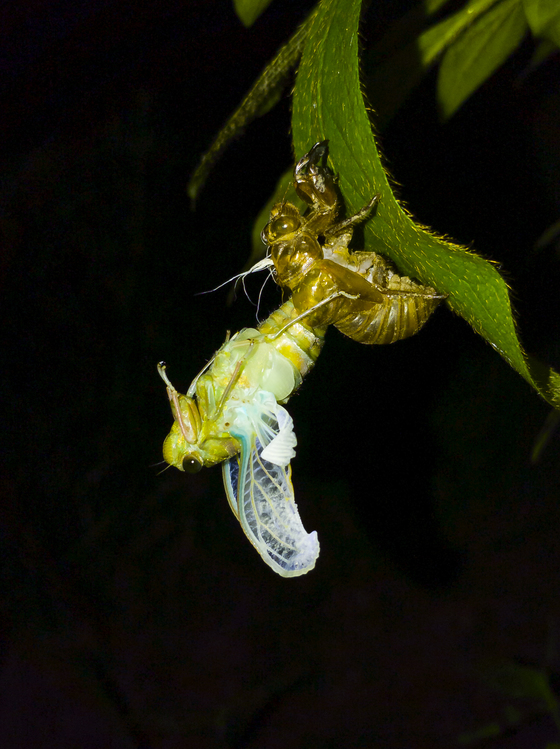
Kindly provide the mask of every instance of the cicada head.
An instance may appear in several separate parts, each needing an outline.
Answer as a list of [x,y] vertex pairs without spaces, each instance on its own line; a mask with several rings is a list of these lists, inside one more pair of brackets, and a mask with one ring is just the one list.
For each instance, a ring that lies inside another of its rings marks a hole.
[[264,244],[273,247],[277,242],[284,241],[288,241],[296,236],[301,228],[303,221],[302,217],[296,206],[288,202],[275,204],[271,211],[269,223],[267,223],[261,233],[261,238]]
[[207,438],[197,403],[193,397],[180,394],[170,382],[165,371],[165,365],[161,362],[158,366],[158,372],[166,384],[174,420],[171,430],[163,443],[163,457],[168,464],[188,473],[196,473],[204,466],[209,467],[229,458],[236,454],[239,450],[239,442],[227,432]]
[[278,284],[293,290],[315,263],[323,257],[322,249],[316,238],[305,229],[303,220],[297,208],[292,203],[281,203],[274,206],[271,212],[270,220],[264,228],[262,234],[263,242],[269,246],[271,258],[278,276]]

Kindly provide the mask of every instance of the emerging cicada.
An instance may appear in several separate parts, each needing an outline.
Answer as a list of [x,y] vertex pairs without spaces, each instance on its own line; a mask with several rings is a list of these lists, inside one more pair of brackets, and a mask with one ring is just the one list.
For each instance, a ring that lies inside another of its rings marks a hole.
[[246,535],[270,567],[285,578],[301,575],[313,569],[320,550],[316,532],[307,533],[302,523],[294,499],[290,465],[296,443],[292,419],[281,404],[286,403],[315,362],[323,346],[326,327],[331,324],[353,339],[365,343],[388,343],[412,335],[420,329],[442,297],[432,289],[395,274],[386,260],[373,252],[349,252],[348,247],[354,226],[367,217],[378,199],[377,195],[358,214],[337,223],[338,202],[331,173],[318,163],[326,152],[326,141],[315,145],[297,164],[294,172],[296,191],[311,208],[303,218],[295,206],[287,202],[276,205],[261,236],[271,250],[269,259],[257,264],[254,270],[274,264],[278,284],[291,290],[291,298],[257,328],[244,329],[226,341],[192,383],[186,395],[179,394],[168,379],[163,362],[157,368],[166,385],[174,422],[162,448],[166,462],[188,473],[223,462],[223,479],[228,500]]
[[316,361],[323,345],[325,328],[313,328],[298,319],[292,303],[287,301],[256,329],[245,329],[228,339],[192,383],[186,395],[179,394],[168,379],[163,362],[158,365],[159,372],[166,384],[174,420],[171,430],[164,443],[163,452],[166,462],[188,473],[224,461],[223,476],[228,501],[248,538],[271,568],[284,577],[299,576],[313,569],[319,553],[319,545],[316,532],[306,533],[294,500],[290,463],[297,442],[291,417],[280,404],[286,402]]
[[296,206],[288,202],[277,203],[272,209],[270,219],[262,233],[263,242],[270,248],[270,261],[274,266],[277,283],[291,291],[291,299],[298,314],[305,315],[307,324],[314,326],[326,326],[332,324],[352,339],[365,344],[386,344],[411,336],[422,327],[443,297],[433,289],[396,274],[387,260],[373,252],[350,252],[348,248],[354,226],[367,218],[379,199],[377,195],[360,211],[346,220],[337,221],[339,204],[331,172],[319,164],[327,151],[327,140],[316,144],[297,164],[294,171],[294,184],[297,195],[309,205],[309,211],[303,217]]

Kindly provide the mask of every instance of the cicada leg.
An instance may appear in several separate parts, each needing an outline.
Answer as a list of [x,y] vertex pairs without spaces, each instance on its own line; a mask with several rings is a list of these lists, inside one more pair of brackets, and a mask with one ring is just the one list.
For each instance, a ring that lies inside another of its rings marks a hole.
[[333,176],[330,170],[320,165],[321,160],[327,152],[328,141],[323,141],[314,145],[312,149],[300,159],[294,170],[294,186],[297,194],[311,209],[311,213],[306,218],[306,229],[312,231],[315,225],[320,232],[323,226],[327,226],[335,220],[338,208],[338,199]]
[[197,384],[200,378],[212,365],[222,349],[228,342],[233,341],[237,337],[238,333],[235,333],[233,337],[231,337],[231,332],[228,330],[226,334],[225,342],[219,350],[215,352],[208,362],[204,366],[199,372],[194,379],[188,389],[187,394],[191,398],[195,396]]
[[381,194],[375,194],[371,200],[365,206],[352,216],[336,224],[325,231],[325,237],[337,236],[351,229],[356,225],[364,221],[369,215],[381,198]]
[[317,203],[324,209],[329,209],[334,207],[337,201],[336,192],[334,188],[334,182],[331,172],[323,167],[319,163],[328,151],[328,140],[316,143],[298,162],[294,170],[294,184],[296,192],[301,199],[311,206],[317,207]]
[[249,344],[249,348],[245,355],[240,358],[235,367],[231,377],[223,393],[217,408],[214,418],[216,418],[221,413],[235,386],[241,374],[243,368],[253,349],[255,342],[253,339],[246,339]]
[[[219,352],[219,349],[205,365],[196,376],[190,386],[187,392],[187,396],[194,397],[196,392],[196,386],[198,381],[203,374],[210,368]],[[228,342],[230,334],[228,330],[226,337],[226,343]]]

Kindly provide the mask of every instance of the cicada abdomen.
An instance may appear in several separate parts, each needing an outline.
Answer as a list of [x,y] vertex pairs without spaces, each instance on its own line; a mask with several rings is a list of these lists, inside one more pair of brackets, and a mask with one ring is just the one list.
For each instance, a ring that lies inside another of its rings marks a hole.
[[295,309],[300,315],[307,314],[310,326],[333,325],[352,339],[365,344],[387,344],[406,338],[418,332],[444,297],[434,289],[397,274],[386,259],[374,252],[350,252],[348,248],[355,225],[366,219],[378,201],[377,195],[354,216],[342,221],[337,220],[339,206],[332,174],[319,163],[327,151],[327,141],[315,145],[297,164],[294,171],[294,183],[297,194],[310,206],[304,217],[293,204],[286,202],[275,205],[272,210],[270,220],[262,232],[263,241],[268,245],[278,284],[291,291]]
[[163,453],[165,461],[183,471],[193,472],[224,461],[223,474],[227,498],[246,535],[270,567],[285,578],[300,575],[312,570],[319,553],[317,533],[306,533],[295,504],[290,465],[296,443],[292,419],[281,404],[286,402],[316,361],[323,345],[325,328],[313,328],[305,321],[299,321],[292,302],[287,301],[256,329],[244,329],[225,342],[206,367],[193,381],[186,395],[179,394],[168,379],[163,362],[157,368],[165,381],[174,419],[172,428],[164,443]]

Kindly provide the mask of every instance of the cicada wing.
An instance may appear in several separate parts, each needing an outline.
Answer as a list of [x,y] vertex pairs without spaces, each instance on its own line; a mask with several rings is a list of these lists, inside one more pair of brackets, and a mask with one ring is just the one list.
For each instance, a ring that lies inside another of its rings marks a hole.
[[[224,484],[230,505],[238,518],[246,535],[269,566],[282,577],[292,577],[304,574],[313,569],[319,553],[319,545],[316,532],[307,533],[303,525],[295,502],[289,461],[294,453],[292,448],[295,443],[291,419],[285,410],[274,401],[275,415],[271,417],[268,398],[262,409],[262,424],[256,424],[254,418],[239,419],[235,436],[240,440],[242,447],[239,455],[229,460],[223,467]],[[274,460],[287,461],[284,466],[263,457],[265,453]],[[269,444],[263,445],[257,436],[257,432]]]
[[225,490],[229,505],[235,517],[239,520],[239,515],[237,507],[238,482],[239,476],[239,456],[236,456],[222,463],[222,471]]

